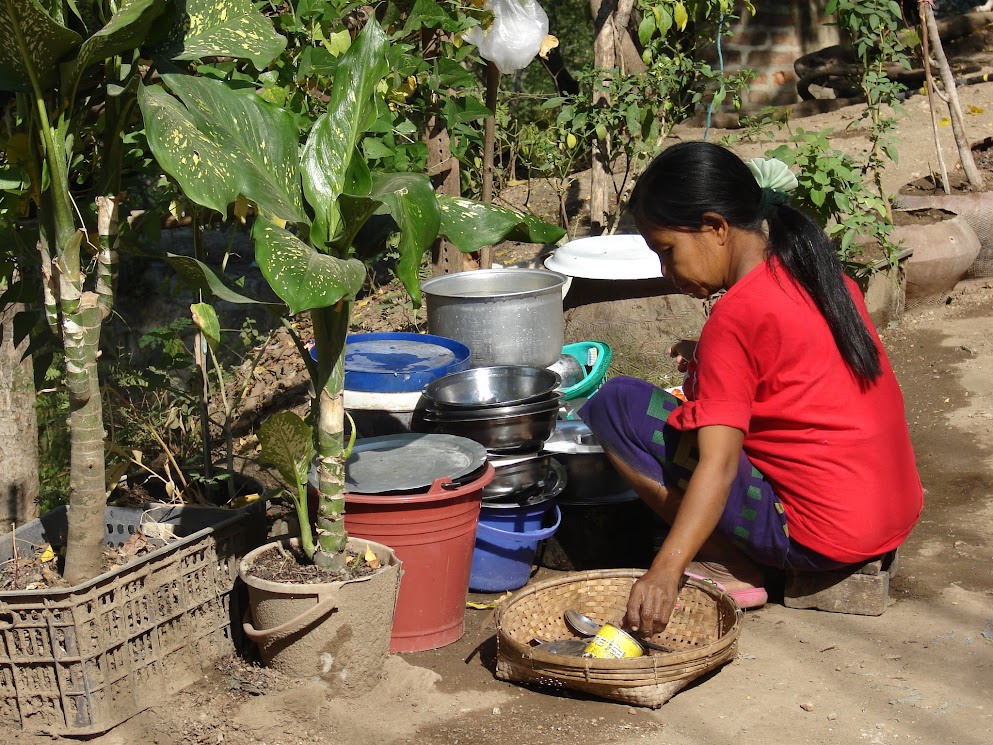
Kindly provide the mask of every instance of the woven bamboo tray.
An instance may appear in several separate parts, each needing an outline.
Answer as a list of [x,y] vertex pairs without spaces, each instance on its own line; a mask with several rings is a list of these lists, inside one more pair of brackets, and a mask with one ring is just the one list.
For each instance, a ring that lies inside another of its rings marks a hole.
[[650,640],[677,650],[671,653],[649,651],[644,657],[612,660],[553,654],[535,649],[529,644],[535,639],[546,641],[578,638],[564,623],[563,612],[572,607],[600,623],[619,624],[624,615],[630,588],[644,570],[622,569],[573,573],[527,587],[501,605],[497,613],[497,677],[502,680],[571,689],[623,703],[658,708],[692,680],[734,659],[743,613],[731,597],[711,583],[690,579],[679,593],[678,606],[665,630]]

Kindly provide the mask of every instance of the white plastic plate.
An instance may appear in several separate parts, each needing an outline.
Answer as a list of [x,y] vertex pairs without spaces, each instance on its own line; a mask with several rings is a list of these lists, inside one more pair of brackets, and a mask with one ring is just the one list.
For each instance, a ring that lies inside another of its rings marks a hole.
[[663,274],[659,258],[649,247],[642,236],[634,234],[585,237],[571,241],[558,248],[544,263],[546,268],[573,277],[592,279],[609,279],[620,280],[661,278]]

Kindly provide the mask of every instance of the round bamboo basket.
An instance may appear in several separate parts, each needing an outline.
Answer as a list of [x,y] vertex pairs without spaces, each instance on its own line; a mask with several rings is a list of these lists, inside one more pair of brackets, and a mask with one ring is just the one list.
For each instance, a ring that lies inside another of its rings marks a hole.
[[532,647],[533,640],[547,641],[578,638],[565,624],[562,613],[572,607],[599,623],[621,624],[630,590],[644,570],[620,569],[573,573],[529,586],[500,606],[497,612],[497,677],[502,680],[571,689],[615,701],[656,708],[662,705],[692,680],[734,659],[743,613],[731,597],[712,583],[689,579],[680,592],[677,607],[664,631],[649,640],[676,650],[670,653],[647,650],[646,656],[615,660],[553,654]]

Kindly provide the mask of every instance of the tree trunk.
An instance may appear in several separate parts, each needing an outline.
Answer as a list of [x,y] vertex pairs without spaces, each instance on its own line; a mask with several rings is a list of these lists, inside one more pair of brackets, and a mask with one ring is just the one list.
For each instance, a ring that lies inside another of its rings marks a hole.
[[74,586],[103,572],[102,551],[104,535],[106,494],[102,406],[97,366],[102,311],[96,293],[86,292],[80,297],[78,313],[64,317],[63,332],[67,372],[66,379],[69,392],[71,441],[70,474],[71,487],[66,560],[64,578]]
[[[604,141],[595,140],[592,147],[590,218],[592,235],[601,235],[606,228],[609,206],[609,196],[613,185],[609,161],[610,133]],[[597,69],[605,71],[610,70],[615,66],[615,42],[614,15],[616,8],[616,0],[603,0],[595,10],[594,34],[594,64]],[[599,91],[594,93],[594,106],[605,107],[611,105],[606,93]]]
[[[450,135],[443,118],[435,114],[428,118],[425,129],[424,140],[428,150],[427,159],[427,171],[437,192],[451,196],[461,196],[460,173],[459,160],[452,155]],[[473,268],[474,263],[470,255],[463,254],[449,241],[440,237],[432,248],[432,276],[458,272]]]
[[36,502],[40,491],[38,465],[37,420],[35,410],[35,392],[31,358],[22,358],[28,343],[26,338],[20,345],[14,346],[12,319],[19,306],[11,306],[0,310],[0,530],[9,531],[12,523],[21,525],[37,515]]

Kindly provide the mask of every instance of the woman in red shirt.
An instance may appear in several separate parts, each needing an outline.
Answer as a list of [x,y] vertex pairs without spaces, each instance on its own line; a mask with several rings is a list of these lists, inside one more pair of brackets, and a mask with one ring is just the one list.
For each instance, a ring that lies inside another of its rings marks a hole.
[[722,583],[744,608],[765,603],[764,568],[822,571],[869,560],[900,546],[920,516],[922,496],[900,390],[856,283],[844,275],[833,245],[816,221],[787,204],[785,191],[797,182],[782,162],[757,159],[748,165],[727,149],[699,141],[672,146],[655,159],[637,183],[630,205],[639,230],[681,292],[703,299],[725,289],[696,341],[680,341],[669,350],[685,377],[686,404],[644,381],[623,377],[610,379],[580,412],[622,476],[671,528],[649,570],[633,585],[626,620],[635,629],[654,634],[668,623],[684,572]]

